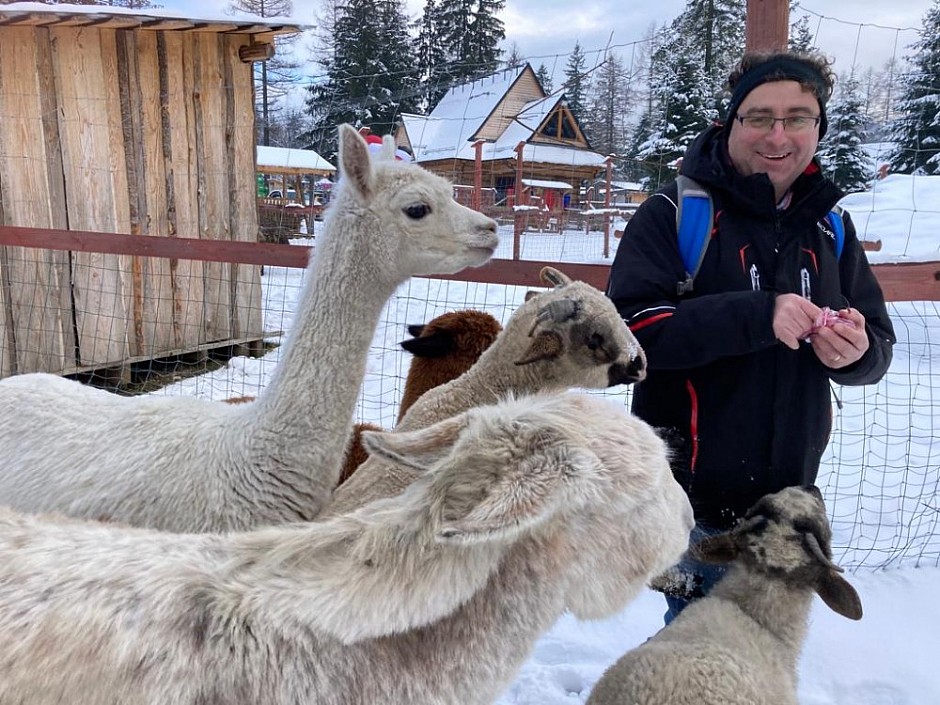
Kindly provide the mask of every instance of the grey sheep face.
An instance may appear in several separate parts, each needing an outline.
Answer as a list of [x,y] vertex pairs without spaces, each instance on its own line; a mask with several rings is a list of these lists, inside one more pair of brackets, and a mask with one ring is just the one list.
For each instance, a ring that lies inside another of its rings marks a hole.
[[[535,308],[535,319],[529,332],[532,342],[525,355],[516,361],[516,365],[528,365],[548,360],[554,368],[567,364],[572,371],[572,379],[591,379],[589,386],[598,388],[642,381],[646,375],[646,362],[645,353],[612,304],[605,296],[586,283],[572,280],[557,269],[546,267],[541,272],[542,281],[553,288],[546,292],[528,292],[524,306]],[[555,374],[562,375],[560,368]]]
[[744,564],[749,571],[783,581],[796,587],[809,587],[816,591],[827,605],[837,613],[856,620],[862,617],[862,606],[858,594],[840,574],[844,571],[832,562],[831,533],[822,496],[817,487],[791,487],[763,497],[750,509],[740,523],[730,531],[705,539],[692,548],[702,560],[717,563],[736,561]]

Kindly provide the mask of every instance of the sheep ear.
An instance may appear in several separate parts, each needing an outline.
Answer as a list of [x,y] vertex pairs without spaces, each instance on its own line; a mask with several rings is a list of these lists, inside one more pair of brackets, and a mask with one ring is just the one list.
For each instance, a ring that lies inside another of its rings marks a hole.
[[589,477],[596,477],[602,464],[595,454],[583,448],[570,448],[566,444],[545,438],[544,431],[537,442],[542,446],[508,469],[504,467],[495,482],[485,468],[476,473],[476,477],[461,476],[448,488],[444,503],[444,517],[437,535],[441,542],[472,543],[513,540],[523,533],[548,520],[577,500],[577,488],[590,484]]
[[739,550],[732,532],[724,532],[703,539],[690,547],[690,553],[696,558],[704,562],[718,564],[729,563],[737,558]]
[[550,331],[543,331],[533,338],[528,349],[525,352],[520,359],[514,363],[518,366],[529,364],[541,360],[557,358],[563,351],[564,347],[561,337],[557,333]]
[[365,141],[351,125],[344,124],[339,127],[339,160],[343,177],[347,180],[347,186],[354,188],[364,199],[369,199],[373,190],[373,175],[368,147]]
[[560,271],[552,267],[546,266],[540,272],[540,278],[542,282],[549,286],[558,287],[571,283],[572,281],[569,277]]
[[400,345],[403,349],[417,357],[430,358],[438,358],[450,354],[454,348],[454,341],[452,336],[441,331],[437,331],[429,335],[410,339],[402,341]]
[[544,293],[534,290],[528,290],[524,297],[524,301],[527,302],[541,293]]
[[864,615],[860,598],[856,590],[836,571],[827,568],[816,586],[816,590],[823,602],[835,612],[849,619],[858,620]]
[[370,456],[378,456],[391,463],[424,472],[434,465],[449,452],[467,423],[467,414],[461,414],[416,431],[388,432],[365,431],[362,435],[363,445]]

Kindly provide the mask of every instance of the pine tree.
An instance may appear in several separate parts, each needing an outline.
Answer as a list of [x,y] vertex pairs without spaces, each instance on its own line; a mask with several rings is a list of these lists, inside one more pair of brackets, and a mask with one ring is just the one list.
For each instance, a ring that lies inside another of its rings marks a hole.
[[368,126],[377,134],[387,134],[394,128],[397,115],[402,111],[414,112],[417,95],[416,84],[416,64],[411,41],[406,31],[407,21],[403,8],[403,0],[350,0],[339,9],[334,28],[333,56],[322,61],[327,67],[325,79],[308,87],[307,109],[314,121],[310,142],[320,154],[331,155],[335,152],[335,129],[339,123]]
[[788,47],[790,51],[801,53],[806,53],[812,50],[815,44],[815,38],[809,26],[809,15],[804,15],[799,19],[790,25]]
[[940,174],[940,0],[936,0],[924,17],[921,38],[911,46],[916,52],[909,58],[911,70],[906,72],[903,93],[897,107],[901,115],[893,125],[892,138],[896,146],[891,161],[891,171],[905,173]]
[[843,190],[849,192],[865,190],[872,179],[872,165],[862,146],[866,136],[865,131],[864,105],[859,86],[859,80],[853,75],[841,79],[839,83],[839,92],[830,102],[827,108],[828,130],[817,154],[825,174]]
[[422,89],[428,108],[432,108],[451,87],[491,74],[499,68],[501,51],[498,44],[505,38],[504,24],[496,15],[505,7],[505,0],[438,0],[430,0],[419,22],[418,51],[421,62]]
[[745,18],[746,0],[688,0],[686,8],[672,24],[672,32],[683,40],[684,44],[699,52],[702,63],[702,72],[706,81],[707,89],[716,99],[722,95],[730,70],[736,65],[744,51],[745,43]]
[[518,66],[524,65],[526,61],[518,45],[513,41],[507,54],[502,63],[507,68],[514,68]]
[[541,63],[535,73],[536,77],[547,95],[553,93],[553,80],[551,75],[544,63]]
[[565,82],[563,87],[569,108],[577,120],[583,120],[585,113],[585,102],[587,97],[588,83],[588,78],[586,70],[586,57],[579,43],[577,41],[568,59],[565,71]]
[[602,154],[623,154],[626,149],[629,129],[627,124],[628,108],[632,103],[630,96],[630,84],[620,56],[612,52],[608,52],[603,63],[596,73],[590,87],[589,108],[582,121],[582,126],[587,134],[594,150]]
[[684,35],[672,38],[670,33],[666,32],[652,58],[652,82],[650,88],[654,96],[654,105],[645,122],[647,132],[636,137],[633,143],[638,146],[634,156],[641,162],[648,187],[655,189],[675,176],[667,167],[683,155],[688,146],[718,115],[712,106],[714,97],[705,73],[705,64],[701,57],[701,46]]

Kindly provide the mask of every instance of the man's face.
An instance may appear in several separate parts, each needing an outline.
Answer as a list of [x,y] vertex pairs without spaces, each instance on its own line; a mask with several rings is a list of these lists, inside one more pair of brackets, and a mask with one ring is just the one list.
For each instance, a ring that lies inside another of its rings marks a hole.
[[[781,121],[774,122],[772,129],[754,129],[734,118],[728,139],[728,149],[733,165],[740,174],[746,176],[757,173],[766,173],[774,186],[777,200],[782,198],[796,179],[810,163],[818,145],[819,126],[813,124],[802,130],[787,130]],[[738,116],[763,116],[779,118],[800,116],[817,118],[820,114],[819,104],[814,94],[792,79],[762,83],[748,94],[737,111]]]

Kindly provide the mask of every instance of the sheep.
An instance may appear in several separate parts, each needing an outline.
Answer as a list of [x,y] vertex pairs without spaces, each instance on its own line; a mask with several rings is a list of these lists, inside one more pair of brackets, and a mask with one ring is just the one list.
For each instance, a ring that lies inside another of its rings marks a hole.
[[[541,280],[552,289],[540,292],[529,292],[524,303],[512,315],[495,341],[469,370],[455,380],[431,389],[416,400],[396,427],[396,431],[422,428],[474,406],[492,404],[507,393],[526,394],[535,392],[564,390],[571,387],[600,388],[639,381],[645,376],[645,355],[611,302],[602,292],[584,282],[574,281],[554,267],[543,267]],[[344,483],[337,488],[324,512],[345,513],[368,499],[396,494],[410,482],[411,476],[406,469],[390,467],[379,460],[369,459]]]
[[[491,345],[502,328],[498,320],[488,313],[474,310],[461,310],[441,314],[425,324],[413,324],[408,327],[409,333],[415,337],[400,342],[401,347],[413,355],[400,404],[398,417],[399,421],[418,398],[428,390],[458,377],[473,365],[485,349]],[[362,432],[368,430],[383,430],[378,425],[360,422],[354,425],[337,485],[344,483],[368,457],[362,443]],[[239,403],[242,398],[226,400],[230,403]]]
[[703,540],[692,550],[709,562],[731,563],[729,571],[707,596],[693,602],[666,628],[624,656],[606,671],[591,693],[587,705],[797,705],[797,668],[814,591],[834,611],[853,620],[862,618],[861,599],[831,559],[831,534],[821,493],[816,487],[791,488],[761,498],[735,529]]
[[386,154],[371,160],[365,141],[347,124],[339,129],[341,178],[308,269],[295,320],[271,382],[254,403],[236,405],[190,398],[121,397],[52,375],[32,374],[11,377],[0,382],[0,445],[5,461],[0,470],[0,503],[25,511],[47,511],[180,532],[245,529],[261,525],[312,519],[328,499],[337,482],[371,342],[384,305],[400,284],[412,275],[455,272],[490,260],[498,241],[495,221],[454,202],[449,182],[415,165],[391,159],[392,140],[386,139]]
[[267,527],[243,533],[178,535],[67,518],[39,517],[0,510],[0,702],[24,705],[150,705],[212,703],[231,705],[365,704],[482,705],[493,701],[525,660],[538,639],[566,609],[587,620],[619,612],[650,577],[676,561],[686,547],[693,521],[690,504],[668,468],[664,446],[647,425],[606,400],[578,394],[553,394],[514,399],[466,412],[419,431],[365,434],[371,456],[406,465],[422,474],[405,492],[327,521]]

